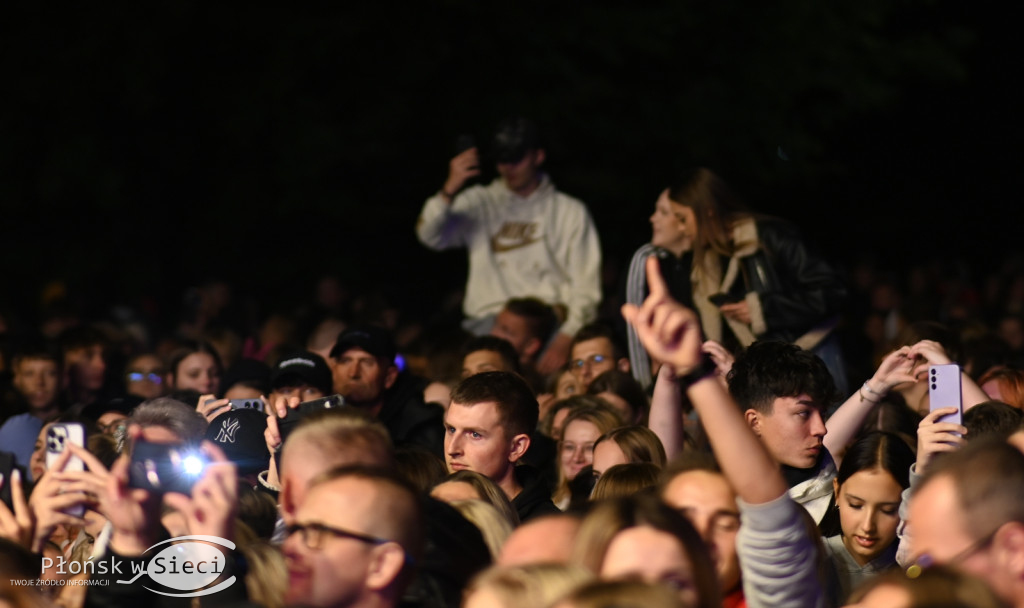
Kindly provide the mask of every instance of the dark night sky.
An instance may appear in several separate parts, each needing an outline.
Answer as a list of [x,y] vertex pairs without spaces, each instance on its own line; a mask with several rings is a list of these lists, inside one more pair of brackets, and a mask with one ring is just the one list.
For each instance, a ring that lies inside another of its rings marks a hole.
[[722,174],[760,211],[793,219],[835,260],[846,265],[869,249],[887,268],[932,256],[964,256],[981,266],[1016,246],[1020,213],[1014,192],[1021,98],[1005,80],[1019,72],[1019,53],[1006,20],[966,3],[869,1],[840,6],[810,0],[768,4],[652,2],[492,3],[449,1],[315,9],[308,6],[234,9],[197,2],[164,2],[113,10],[84,5],[61,10],[26,2],[14,10],[0,37],[4,92],[0,115],[0,197],[6,215],[0,226],[5,250],[0,306],[30,311],[46,281],[59,278],[88,301],[178,298],[184,287],[208,276],[222,276],[278,305],[306,295],[315,276],[332,271],[360,285],[381,280],[396,294],[430,306],[441,289],[463,283],[464,253],[434,254],[418,246],[411,229],[423,200],[442,184],[456,135],[468,131],[484,142],[497,119],[516,112],[535,116],[547,135],[551,174],[562,189],[588,202],[600,230],[608,262],[623,261],[649,236],[648,216],[658,193],[678,168],[704,163]]

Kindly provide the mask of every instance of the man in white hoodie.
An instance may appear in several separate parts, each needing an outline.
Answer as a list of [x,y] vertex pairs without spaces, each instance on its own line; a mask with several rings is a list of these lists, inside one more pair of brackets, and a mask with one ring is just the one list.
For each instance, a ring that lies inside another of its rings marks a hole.
[[476,146],[462,152],[451,160],[449,174],[441,190],[427,200],[416,225],[417,236],[425,246],[438,250],[465,246],[469,253],[469,271],[463,308],[467,318],[466,327],[477,334],[485,334],[509,298],[533,296],[565,312],[564,322],[539,361],[537,370],[544,374],[555,370],[567,360],[572,334],[594,318],[601,295],[600,286],[601,253],[597,231],[583,202],[558,191],[541,168],[546,158],[536,125],[523,117],[502,121],[496,132],[492,149],[500,176],[489,184],[465,187],[468,180],[480,174],[480,157]]

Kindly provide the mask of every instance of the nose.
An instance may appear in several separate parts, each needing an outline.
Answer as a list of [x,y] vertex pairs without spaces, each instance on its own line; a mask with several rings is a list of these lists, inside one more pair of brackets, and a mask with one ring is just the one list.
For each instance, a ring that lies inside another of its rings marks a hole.
[[822,438],[827,434],[827,429],[821,415],[821,411],[815,410],[812,412],[811,427],[811,431],[812,435],[817,437]]
[[454,456],[461,455],[462,451],[461,447],[462,443],[457,435],[448,435],[446,442],[446,451],[449,455]]

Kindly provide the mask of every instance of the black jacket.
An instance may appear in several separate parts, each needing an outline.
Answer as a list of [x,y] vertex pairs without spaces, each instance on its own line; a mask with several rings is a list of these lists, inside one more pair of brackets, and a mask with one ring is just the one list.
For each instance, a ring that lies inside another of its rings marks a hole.
[[523,489],[511,502],[519,517],[521,524],[531,519],[546,515],[562,513],[551,500],[551,489],[545,482],[544,478],[537,469],[528,465],[520,465],[515,468],[515,477]]

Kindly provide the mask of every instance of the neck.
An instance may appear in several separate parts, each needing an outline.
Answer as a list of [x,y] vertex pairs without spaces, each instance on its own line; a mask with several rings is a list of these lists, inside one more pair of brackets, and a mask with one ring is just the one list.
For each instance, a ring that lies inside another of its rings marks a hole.
[[510,501],[514,499],[518,494],[522,492],[522,486],[515,477],[515,466],[511,465],[506,474],[497,484],[506,494]]
[[527,198],[537,190],[541,184],[542,178],[540,174],[537,174],[532,180],[518,189],[512,190],[516,195],[522,198]]
[[56,403],[52,403],[42,408],[30,410],[31,415],[41,420],[47,420],[53,417],[59,413],[59,409]]

